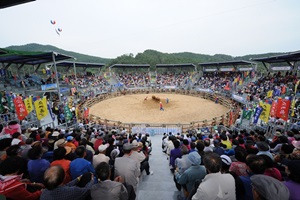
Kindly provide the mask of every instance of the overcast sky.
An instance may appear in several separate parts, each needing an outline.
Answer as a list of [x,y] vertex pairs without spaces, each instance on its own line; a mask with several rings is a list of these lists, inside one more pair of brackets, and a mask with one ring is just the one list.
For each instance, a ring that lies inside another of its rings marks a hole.
[[[300,0],[294,0],[35,0],[37,1],[0,10],[0,47],[6,47],[12,45],[22,45],[30,43],[49,44],[65,50],[106,58],[114,58],[123,54],[133,53],[134,55],[148,49],[152,49],[166,53],[189,52],[213,55],[218,54],[226,54],[234,56],[274,52],[287,52],[300,50]],[[55,32],[56,28],[61,28],[60,36]],[[56,24],[52,25],[49,20],[55,20]]]

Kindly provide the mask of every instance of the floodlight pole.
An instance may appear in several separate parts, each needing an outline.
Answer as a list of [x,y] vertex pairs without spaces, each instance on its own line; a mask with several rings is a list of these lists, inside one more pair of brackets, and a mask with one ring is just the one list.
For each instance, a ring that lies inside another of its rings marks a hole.
[[53,65],[54,63],[55,73],[56,81],[58,93],[59,98],[59,102],[62,103],[61,99],[61,95],[59,83],[58,77],[57,68],[55,60],[55,54],[57,53],[53,52],[52,51]]

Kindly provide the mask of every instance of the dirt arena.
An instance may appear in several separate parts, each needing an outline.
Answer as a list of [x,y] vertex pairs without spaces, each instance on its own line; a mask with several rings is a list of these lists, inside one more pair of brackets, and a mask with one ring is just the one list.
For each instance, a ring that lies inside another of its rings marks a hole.
[[[103,119],[107,119],[116,121],[120,121],[124,123],[133,123],[131,122],[142,123],[189,123],[193,121],[201,121],[207,119],[212,119],[213,117],[220,116],[226,113],[228,109],[220,104],[216,104],[212,101],[196,97],[174,94],[149,93],[149,94],[126,95],[105,100],[95,105],[90,108],[90,114],[99,116]],[[158,97],[163,104],[164,111],[160,111],[159,106],[159,101],[152,100],[152,96]],[[165,103],[167,98],[169,99],[169,103]],[[147,97],[147,100],[143,100]]]

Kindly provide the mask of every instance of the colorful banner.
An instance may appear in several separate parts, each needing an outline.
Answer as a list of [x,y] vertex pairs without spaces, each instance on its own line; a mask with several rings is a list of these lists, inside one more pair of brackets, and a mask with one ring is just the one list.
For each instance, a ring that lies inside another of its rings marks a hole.
[[269,121],[269,117],[271,108],[271,105],[268,103],[259,102],[260,106],[263,110],[261,113],[260,117],[259,117],[262,121],[267,122]]
[[242,117],[242,119],[245,119],[250,120],[250,119],[252,115],[252,110],[243,110]]
[[256,124],[257,124],[259,118],[263,110],[261,107],[257,107],[255,110],[254,116],[254,120],[253,123]]
[[291,102],[290,100],[286,99],[278,99],[278,105],[276,115],[276,117],[278,117],[286,121],[288,120],[289,110]]
[[67,121],[71,120],[73,116],[68,105],[65,105],[64,107],[64,111],[65,117]]
[[273,90],[269,90],[267,93],[267,98],[271,98],[273,95]]
[[84,108],[84,118],[87,119],[89,115],[89,108]]
[[53,122],[55,119],[55,115],[52,111],[52,110],[49,103],[48,105],[47,103],[47,107],[48,111],[49,112],[52,119]]
[[229,120],[229,125],[230,127],[233,123],[233,113],[234,112],[230,111]]
[[49,84],[41,85],[41,90],[44,90],[42,91],[47,90],[56,89],[57,88],[57,84],[55,83],[51,83],[53,84]]
[[[294,95],[291,107],[292,112],[291,115],[293,118],[295,116],[295,112],[294,108],[295,108],[296,99]],[[295,96],[296,94],[297,90],[300,80],[298,80],[295,86],[294,91]]]
[[9,110],[11,111],[15,110],[13,99],[11,95],[7,95],[7,101]]
[[23,120],[28,114],[28,113],[24,104],[22,100],[22,97],[18,96],[13,100],[14,102],[15,110],[19,120]]
[[26,109],[28,113],[28,114],[33,111],[33,109],[32,96],[27,97],[29,98],[24,99],[24,102]]
[[39,99],[34,102],[34,106],[36,111],[37,118],[40,120],[47,116],[48,114],[47,102],[46,97],[41,98],[43,99]]
[[271,118],[272,117],[276,117],[277,109],[277,105],[278,105],[277,101],[273,101],[271,106],[270,113]]

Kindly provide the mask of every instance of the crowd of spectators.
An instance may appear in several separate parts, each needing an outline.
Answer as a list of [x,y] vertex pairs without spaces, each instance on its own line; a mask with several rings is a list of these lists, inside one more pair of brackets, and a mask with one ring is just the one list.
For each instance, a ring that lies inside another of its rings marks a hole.
[[0,195],[4,195],[8,199],[99,199],[100,197],[109,200],[114,200],[119,199],[124,200],[136,198],[137,187],[140,178],[145,170],[145,175],[152,175],[154,171],[150,171],[149,159],[149,155],[151,151],[151,140],[148,134],[129,134],[124,130],[115,129],[114,127],[108,128],[95,124],[86,128],[80,123],[80,128],[72,130],[61,130],[48,127],[44,130],[41,128],[30,128],[25,130],[21,130],[20,125],[14,122],[13,126],[5,127],[1,129],[1,136],[5,136],[0,141]]
[[249,133],[245,130],[235,131],[227,130],[208,134],[203,132],[180,134],[175,135],[174,133],[164,134],[162,141],[162,149],[167,155],[171,171],[174,173],[174,184],[178,190],[183,192],[177,199],[190,199],[194,200],[207,199],[256,199],[272,199],[276,200],[289,199],[299,199],[300,195],[300,173],[299,169],[300,165],[300,132],[294,129],[286,133],[278,131],[273,139],[269,139],[265,137],[265,132],[257,130]]
[[190,77],[190,73],[188,72],[174,73],[176,72],[167,72],[163,73],[158,73],[156,77],[156,83],[157,85],[162,87],[165,86],[174,86],[179,87],[187,82],[187,78]]
[[137,73],[139,72],[135,72],[133,73],[116,73],[117,79],[119,82],[128,88],[139,87],[149,87],[151,82],[150,79],[149,73],[143,72]]

